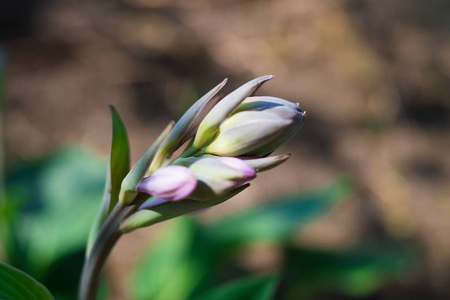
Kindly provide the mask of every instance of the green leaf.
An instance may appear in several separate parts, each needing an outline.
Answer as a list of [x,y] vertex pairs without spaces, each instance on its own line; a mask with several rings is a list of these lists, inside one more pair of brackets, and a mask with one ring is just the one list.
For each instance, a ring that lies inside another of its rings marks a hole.
[[0,262],[0,299],[9,300],[52,300],[53,298],[47,289],[37,281],[30,276],[23,272],[11,266],[4,263]]
[[112,139],[110,159],[110,171],[111,189],[110,193],[111,195],[109,205],[108,214],[110,213],[118,201],[118,198],[122,182],[129,171],[130,167],[129,163],[130,159],[128,139],[126,129],[121,119],[116,110],[113,106],[110,106],[112,118]]
[[126,129],[122,121],[115,108],[111,104],[110,106],[112,121],[112,139],[110,155],[110,160],[108,166],[105,187],[100,206],[89,234],[86,252],[88,253],[94,243],[101,226],[113,209],[119,200],[119,195],[123,179],[125,178],[128,173],[130,168],[129,163],[130,159],[128,139]]
[[[98,201],[101,197],[105,178],[104,172],[106,164],[93,154],[78,148],[66,148],[42,159],[27,162],[18,168],[10,172],[7,177],[8,195],[8,201],[13,205],[19,207],[19,214],[10,229],[15,242],[10,244],[8,254],[9,263],[24,270],[48,286],[51,285],[47,278],[50,269],[58,265],[65,265],[64,271],[53,278],[73,278],[72,272],[79,274],[81,266],[72,263],[69,269],[63,261],[69,256],[71,263],[81,253],[81,262],[88,233],[98,207]],[[76,287],[77,282],[72,280],[71,285]]]
[[231,299],[236,300],[266,300],[273,299],[277,282],[277,276],[271,275],[272,276],[262,275],[254,275],[244,278],[240,278],[214,288],[194,299],[199,300],[227,300]]
[[325,292],[336,292],[351,296],[357,297],[366,296],[373,292],[386,282],[400,275],[415,265],[415,255],[409,248],[403,247],[389,247],[385,245],[381,247],[370,247],[366,246],[345,251],[336,252],[311,249],[288,249],[286,252],[286,261],[284,269],[289,276],[289,284],[285,285],[290,287],[286,289],[283,299],[291,299],[292,296],[300,297],[304,299],[311,297],[316,293]]
[[212,244],[216,246],[211,251],[227,251],[232,248],[251,242],[258,241],[281,242],[286,241],[297,228],[306,223],[313,221],[327,212],[351,191],[351,186],[347,179],[340,179],[323,189],[307,194],[297,194],[281,197],[259,205],[251,209],[224,218],[212,224],[207,229],[213,240]]
[[197,226],[191,218],[186,217],[171,221],[169,230],[162,232],[160,238],[153,240],[153,247],[140,259],[132,272],[129,288],[131,294],[131,298],[135,300],[161,300],[168,299],[175,300],[186,299],[202,276],[206,270],[195,260],[191,252],[194,241],[194,237]]

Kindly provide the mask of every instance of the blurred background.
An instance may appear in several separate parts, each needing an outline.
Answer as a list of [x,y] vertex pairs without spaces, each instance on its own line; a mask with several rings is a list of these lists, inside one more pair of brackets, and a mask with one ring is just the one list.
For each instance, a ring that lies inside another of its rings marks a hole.
[[[418,261],[410,270],[357,299],[447,299],[450,292],[450,100],[450,2],[445,0],[375,1],[341,0],[330,1],[296,0],[209,1],[145,0],[87,1],[18,0],[0,2],[0,41],[7,58],[5,99],[3,105],[4,147],[5,161],[12,167],[70,144],[82,145],[106,158],[109,153],[111,130],[108,104],[114,104],[128,129],[133,163],[137,160],[171,119],[177,119],[196,100],[225,78],[230,78],[222,93],[228,93],[249,80],[262,75],[274,74],[275,78],[258,91],[258,95],[277,96],[300,104],[308,113],[308,118],[299,134],[275,153],[292,152],[289,162],[267,173],[260,174],[250,189],[199,217],[206,220],[245,210],[258,204],[267,197],[322,188],[338,176],[346,175],[354,184],[354,191],[348,199],[319,220],[303,227],[295,242],[310,247],[342,250],[358,245],[393,243],[408,243],[418,254]],[[116,299],[125,299],[123,283],[135,258],[164,225],[141,230],[123,238],[112,254],[109,264]],[[272,267],[275,259],[270,246],[256,249],[256,262],[242,257],[244,267],[257,270]],[[313,299],[350,299],[338,292]]]

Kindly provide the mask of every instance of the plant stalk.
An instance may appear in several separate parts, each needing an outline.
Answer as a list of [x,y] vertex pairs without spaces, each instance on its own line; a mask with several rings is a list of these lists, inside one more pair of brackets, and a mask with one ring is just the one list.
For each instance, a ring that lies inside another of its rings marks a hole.
[[138,194],[138,195],[132,205],[126,206],[119,201],[101,228],[91,250],[85,260],[81,275],[79,290],[78,300],[95,300],[96,298],[101,272],[108,256],[119,239],[122,235],[122,233],[119,229],[120,223],[127,217],[134,213],[139,207],[149,196],[145,194]]

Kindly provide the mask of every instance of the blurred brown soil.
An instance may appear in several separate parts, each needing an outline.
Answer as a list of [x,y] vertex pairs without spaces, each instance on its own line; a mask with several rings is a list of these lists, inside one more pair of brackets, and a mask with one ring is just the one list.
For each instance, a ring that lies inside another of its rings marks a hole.
[[[320,188],[338,175],[347,174],[357,182],[357,192],[351,200],[320,221],[309,226],[298,240],[303,244],[343,248],[372,241],[411,240],[425,252],[424,264],[418,274],[411,274],[411,284],[420,282],[436,295],[447,295],[450,278],[450,154],[450,41],[449,4],[445,1],[371,1],[341,0],[337,1],[291,0],[216,1],[130,0],[83,2],[82,1],[35,1],[24,22],[13,16],[10,31],[2,30],[8,61],[8,90],[5,104],[6,152],[8,163],[45,153],[68,143],[81,143],[107,155],[110,141],[110,122],[107,104],[114,104],[126,123],[130,137],[133,162],[137,160],[170,119],[175,119],[200,96],[226,77],[230,79],[225,93],[258,75],[275,74],[275,78],[261,89],[257,94],[278,96],[300,104],[308,113],[308,119],[300,133],[277,153],[292,152],[291,161],[267,174],[263,173],[245,193],[205,214],[202,218],[212,218],[254,205],[266,198],[282,193]],[[115,299],[126,299],[122,288],[127,271],[140,251],[161,227],[140,230],[124,238],[113,252],[109,266],[117,286]]]

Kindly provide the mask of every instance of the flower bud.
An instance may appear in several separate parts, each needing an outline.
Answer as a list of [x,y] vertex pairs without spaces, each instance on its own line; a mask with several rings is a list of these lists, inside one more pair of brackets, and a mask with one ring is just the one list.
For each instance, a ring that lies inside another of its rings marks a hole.
[[236,170],[240,171],[245,176],[241,179],[245,182],[255,177],[255,170],[250,165],[246,163],[242,160],[234,157],[216,157],[217,160]]
[[255,79],[243,85],[228,95],[215,105],[200,124],[196,135],[194,139],[193,146],[194,149],[201,149],[213,139],[220,125],[245,98],[251,95],[265,82],[273,78],[273,75],[267,75]]
[[304,119],[304,114],[299,106],[282,99],[270,97],[249,97],[234,111],[232,115],[221,123],[218,134],[214,139],[205,149],[206,153],[224,156],[241,156],[245,155],[258,156],[264,156],[272,152],[298,131]]
[[305,118],[305,114],[298,105],[292,103],[282,99],[271,97],[249,97],[240,104],[232,114],[232,115],[222,122],[219,128],[219,132],[214,139],[205,149],[205,153],[223,156],[266,156],[280,146],[296,133],[301,126]]
[[187,166],[194,173],[197,180],[197,186],[195,190],[188,198],[193,200],[206,201],[225,196],[255,177],[256,173],[254,169],[243,161],[237,158],[231,157],[217,157],[209,155],[205,155],[198,158],[194,158],[178,159],[175,163]]
[[182,166],[168,166],[156,170],[152,175],[141,182],[138,187],[138,191],[150,194],[158,198],[170,201],[177,201],[185,198],[193,192],[196,186],[197,181],[193,172],[187,168]]

